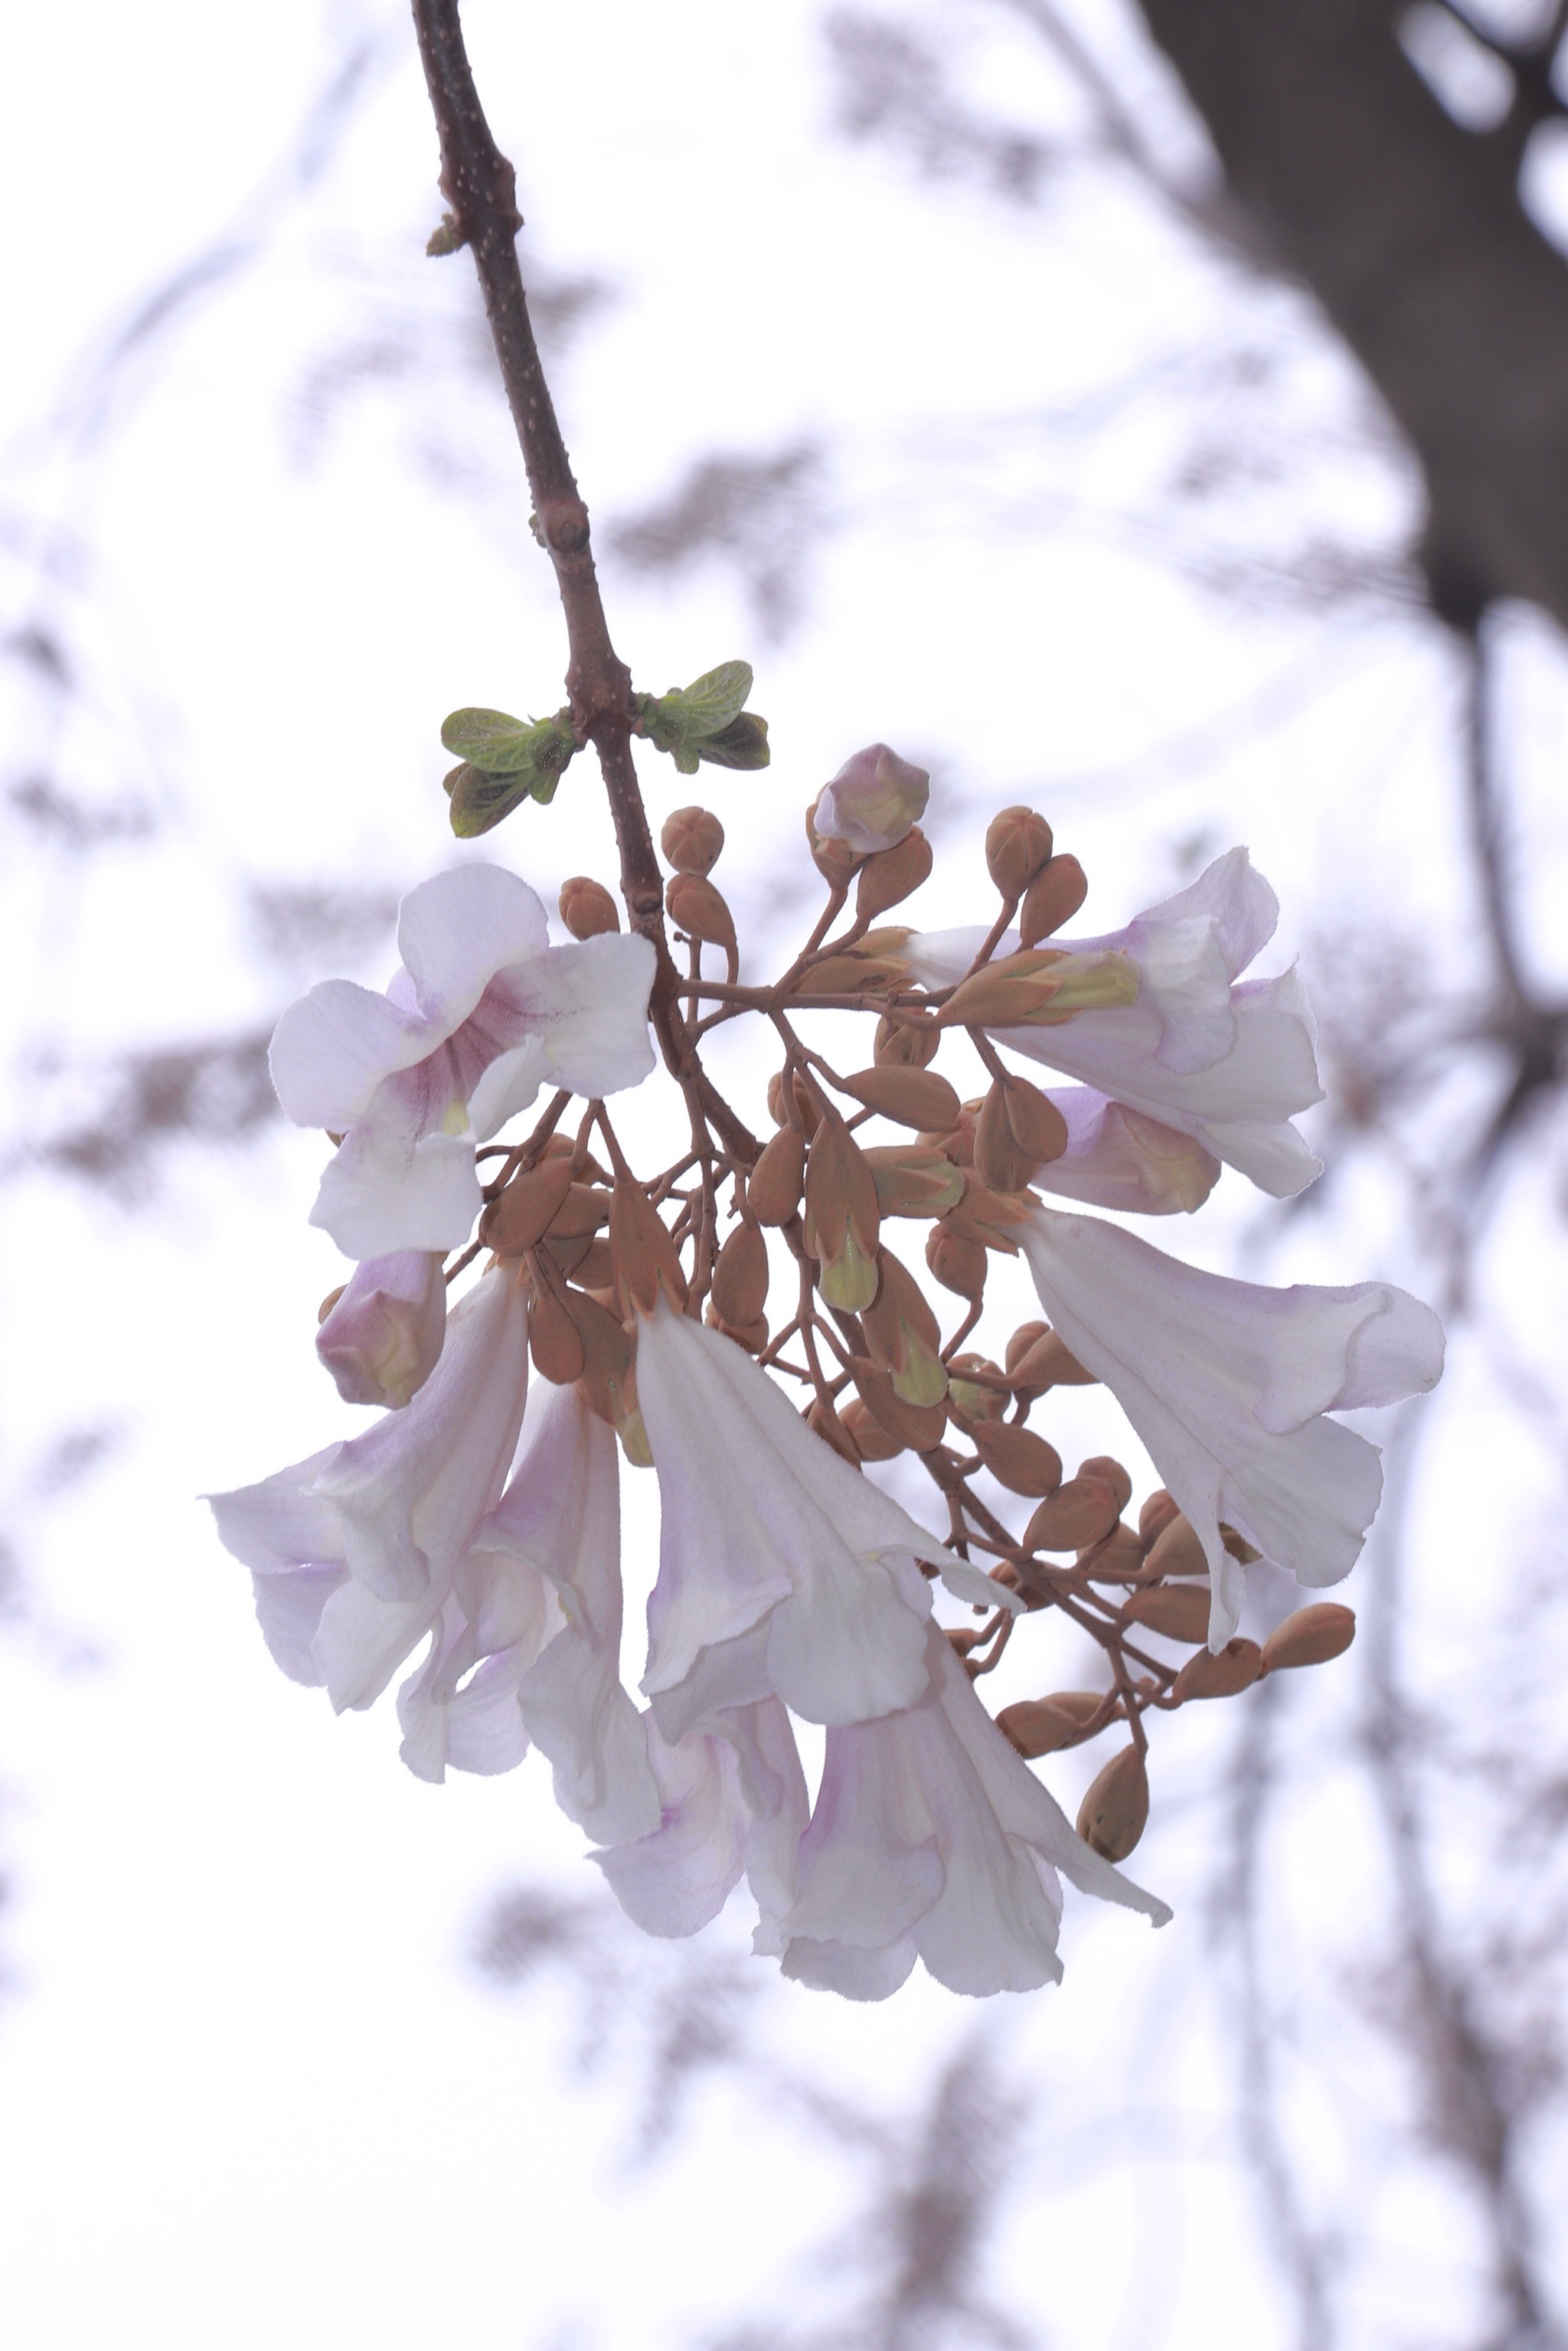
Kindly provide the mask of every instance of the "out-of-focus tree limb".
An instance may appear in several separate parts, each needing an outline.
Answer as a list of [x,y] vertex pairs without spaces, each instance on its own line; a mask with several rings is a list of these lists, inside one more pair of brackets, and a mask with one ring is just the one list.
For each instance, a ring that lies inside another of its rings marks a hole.
[[1423,559],[1437,611],[1463,626],[1502,596],[1531,600],[1568,628],[1568,266],[1521,209],[1517,181],[1524,138],[1541,115],[1533,57],[1508,57],[1517,92],[1508,117],[1490,132],[1468,131],[1448,115],[1399,46],[1399,0],[1140,0],[1145,19],[1207,122],[1236,198],[1253,214],[1284,265],[1305,280],[1370,374],[1422,461],[1430,500]]

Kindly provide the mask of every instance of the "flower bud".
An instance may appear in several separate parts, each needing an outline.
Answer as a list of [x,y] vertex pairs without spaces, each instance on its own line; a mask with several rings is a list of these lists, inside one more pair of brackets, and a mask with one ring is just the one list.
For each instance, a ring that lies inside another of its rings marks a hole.
[[862,1310],[862,1326],[873,1363],[889,1375],[894,1394],[902,1403],[919,1408],[936,1406],[947,1394],[947,1374],[940,1356],[940,1329],[931,1307],[908,1271],[885,1248],[878,1255],[880,1278],[874,1300]]
[[987,1358],[971,1353],[954,1357],[949,1364],[949,1406],[967,1423],[1000,1421],[1007,1409],[1009,1399],[1005,1388],[979,1384],[965,1374],[979,1371],[1000,1377],[999,1368]]
[[[815,1134],[821,1115],[818,1099],[798,1073],[793,1083],[794,1099],[801,1130],[808,1140]],[[767,1098],[769,1112],[777,1126],[783,1127],[787,1121],[783,1072],[776,1072],[769,1081]]]
[[587,1365],[581,1339],[570,1312],[551,1290],[541,1286],[533,1292],[528,1310],[528,1334],[533,1363],[540,1376],[558,1385],[570,1385],[582,1376]]
[[1081,953],[1044,948],[1021,952],[991,964],[960,982],[936,1016],[941,1025],[1004,1028],[1034,1025],[1053,1025],[1082,1010],[1120,1008],[1136,1003],[1140,986],[1137,967],[1119,950],[1088,950]]
[[800,1207],[805,1172],[806,1137],[802,1131],[783,1125],[763,1150],[747,1182],[747,1203],[750,1213],[759,1224],[776,1228],[787,1225]]
[[935,1058],[942,1040],[936,1021],[928,1016],[910,1014],[895,1019],[884,1015],[879,1019],[874,1044],[874,1058],[879,1066],[924,1068]]
[[728,905],[716,886],[695,872],[677,872],[665,886],[665,905],[673,922],[691,937],[723,948],[732,962],[737,950],[734,923]]
[[935,1224],[926,1242],[926,1263],[933,1276],[942,1286],[973,1303],[982,1297],[988,1268],[986,1250],[977,1241],[955,1230],[948,1218]]
[[1186,1662],[1176,1677],[1171,1693],[1178,1703],[1238,1695],[1259,1677],[1262,1656],[1257,1643],[1240,1637],[1232,1639],[1216,1655],[1204,1649]]
[[650,1202],[643,1186],[631,1177],[622,1176],[615,1185],[610,1214],[610,1241],[618,1301],[624,1315],[652,1313],[663,1297],[681,1312],[686,1301],[686,1285],[674,1241]]
[[1015,806],[1003,810],[992,820],[986,835],[986,859],[991,880],[1002,897],[1010,903],[1019,900],[1051,858],[1052,831],[1044,819],[1023,806]]
[[501,1258],[517,1258],[538,1244],[563,1207],[572,1186],[570,1155],[550,1155],[532,1169],[513,1177],[485,1210],[478,1228],[479,1240]]
[[445,1331],[446,1297],[442,1254],[407,1250],[361,1262],[320,1322],[316,1349],[344,1401],[396,1409],[407,1405],[432,1372],[442,1353]]
[[845,1427],[837,1412],[819,1398],[812,1403],[806,1415],[808,1426],[856,1469],[861,1468],[861,1458],[852,1437]]
[[622,1435],[636,1411],[632,1369],[634,1343],[618,1318],[601,1303],[575,1290],[568,1292],[565,1301],[582,1344],[586,1365],[577,1383],[580,1395],[591,1410]]
[[884,994],[906,986],[909,976],[907,960],[903,951],[911,934],[908,926],[883,926],[867,933],[858,943],[810,964],[795,983],[795,993],[800,997]]
[[1040,1089],[1026,1080],[1013,1076],[1004,1092],[1006,1115],[1017,1147],[1026,1163],[1037,1168],[1061,1156],[1068,1145],[1069,1134],[1066,1120],[1058,1106]]
[[841,1426],[847,1430],[862,1460],[878,1461],[893,1458],[904,1449],[901,1440],[885,1430],[860,1398],[851,1399],[840,1416]]
[[737,1324],[727,1322],[710,1303],[705,1313],[705,1321],[708,1327],[717,1330],[750,1353],[758,1354],[768,1345],[769,1327],[765,1315],[759,1315],[751,1321]]
[[873,1175],[882,1215],[922,1218],[939,1217],[956,1206],[964,1196],[965,1177],[943,1155],[914,1143],[906,1145],[865,1146],[862,1153]]
[[724,827],[716,814],[694,805],[673,811],[661,829],[661,848],[667,862],[677,871],[701,877],[706,875],[723,850],[725,840]]
[[1209,1617],[1208,1592],[1193,1583],[1172,1585],[1156,1585],[1130,1593],[1124,1605],[1124,1616],[1131,1623],[1144,1625],[1163,1637],[1195,1646],[1207,1640]]
[[862,854],[843,840],[824,837],[818,832],[816,819],[821,797],[806,810],[806,829],[810,852],[820,872],[835,891],[846,891],[862,860]]
[[1038,1320],[1026,1322],[1016,1329],[1009,1339],[1005,1354],[1005,1364],[1009,1374],[1038,1341],[1049,1334],[1050,1326],[1042,1321]]
[[1055,1693],[1042,1699],[1017,1702],[1002,1709],[996,1718],[998,1727],[1020,1754],[1030,1760],[1079,1744],[1090,1733],[1089,1727],[1104,1708],[1104,1698],[1097,1693],[1074,1691]]
[[1057,1333],[1049,1330],[1009,1366],[1016,1386],[1040,1394],[1054,1385],[1096,1384],[1095,1375],[1084,1369],[1071,1353]]
[[853,1367],[855,1383],[860,1396],[874,1420],[903,1447],[922,1454],[940,1445],[946,1427],[946,1402],[930,1407],[917,1407],[905,1403],[895,1394],[889,1375],[869,1362],[857,1361]]
[[1173,1502],[1170,1514],[1164,1520],[1147,1552],[1146,1572],[1151,1579],[1207,1575],[1208,1562],[1199,1537],[1186,1518],[1176,1510]]
[[1084,1550],[1110,1533],[1118,1521],[1119,1511],[1112,1492],[1099,1481],[1078,1477],[1063,1484],[1035,1510],[1025,1531],[1024,1547],[1030,1551],[1061,1552]]
[[1027,950],[1052,934],[1080,910],[1087,894],[1087,880],[1079,860],[1070,855],[1053,856],[1041,872],[1031,882],[1019,910],[1019,935],[1022,946]]
[[933,853],[929,841],[918,827],[913,827],[897,845],[871,856],[861,868],[856,891],[856,919],[868,922],[909,896],[929,878],[933,865]]
[[571,935],[580,941],[621,930],[619,911],[608,889],[592,878],[580,875],[569,878],[560,887],[558,903],[561,920]]
[[886,746],[878,742],[851,757],[818,799],[814,812],[815,830],[820,839],[842,841],[857,852],[869,853],[891,849],[901,841],[925,811],[929,794],[929,772],[900,758]]
[[1174,1499],[1166,1489],[1158,1489],[1151,1492],[1142,1506],[1139,1518],[1139,1534],[1145,1546],[1151,1545],[1165,1530],[1180,1513]]
[[1120,1521],[1110,1533],[1079,1554],[1077,1563],[1097,1583],[1144,1582],[1142,1545],[1134,1529]]
[[1146,1824],[1149,1808],[1149,1793],[1145,1759],[1136,1746],[1129,1744],[1102,1770],[1084,1795],[1077,1821],[1078,1832],[1095,1852],[1113,1863],[1120,1863],[1134,1850]]
[[1023,1427],[1009,1422],[981,1424],[972,1430],[973,1440],[985,1468],[1009,1491],[1026,1498],[1036,1499],[1055,1495],[1062,1485],[1062,1465],[1059,1453],[1042,1438]]
[[1009,1255],[1018,1255],[1018,1247],[1011,1236],[1012,1229],[1026,1218],[1037,1204],[1029,1194],[1007,1195],[992,1192],[975,1173],[967,1177],[963,1199],[951,1217],[955,1228],[986,1248]]
[[714,1268],[711,1292],[713,1306],[726,1325],[742,1326],[756,1322],[765,1311],[769,1278],[767,1247],[756,1223],[741,1223],[733,1230],[719,1251]]
[[1106,1486],[1115,1497],[1118,1514],[1130,1502],[1133,1488],[1131,1477],[1123,1465],[1111,1457],[1092,1457],[1080,1463],[1077,1475],[1081,1478],[1092,1479]]
[[922,1069],[878,1066],[850,1074],[843,1081],[845,1091],[857,1102],[883,1116],[919,1131],[950,1127],[960,1116],[959,1100],[950,1083],[937,1073]]
[[1329,1661],[1348,1650],[1355,1634],[1354,1612],[1341,1604],[1313,1604],[1291,1614],[1264,1642],[1261,1652],[1261,1672],[1309,1666]]
[[974,1137],[974,1166],[982,1182],[995,1193],[1019,1193],[1029,1182],[1037,1165],[1019,1147],[1009,1118],[1007,1090],[999,1084],[993,1084],[983,1103]]
[[819,1262],[818,1287],[826,1304],[853,1313],[871,1306],[878,1287],[877,1248],[880,1220],[874,1180],[863,1156],[837,1113],[826,1113],[812,1140],[806,1171],[804,1237],[807,1252]]

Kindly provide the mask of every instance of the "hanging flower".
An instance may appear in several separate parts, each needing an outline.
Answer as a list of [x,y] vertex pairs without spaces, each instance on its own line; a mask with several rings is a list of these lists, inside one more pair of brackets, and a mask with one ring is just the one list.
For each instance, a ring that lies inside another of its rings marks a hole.
[[886,851],[903,841],[925,810],[929,793],[929,773],[894,752],[888,746],[877,742],[858,752],[847,760],[814,804],[811,821],[818,839],[842,841],[852,852],[865,854]]
[[441,1253],[407,1251],[364,1260],[357,1268],[319,1325],[316,1343],[319,1357],[330,1373],[343,1401],[396,1409],[405,1405],[428,1377],[443,1349],[446,1319],[446,1290]]
[[1072,1355],[1115,1395],[1179,1508],[1197,1531],[1211,1570],[1210,1648],[1218,1651],[1238,1630],[1245,1572],[1223,1546],[1222,1522],[1301,1583],[1318,1588],[1340,1581],[1354,1566],[1382,1494],[1378,1447],[1325,1416],[1335,1410],[1386,1405],[1434,1386],[1442,1368],[1443,1328],[1432,1310],[1389,1283],[1274,1290],[1204,1272],[1172,1259],[1118,1227],[1040,1207],[1014,1229],[1049,1319]]
[[762,1931],[764,1947],[779,1949],[786,1976],[862,2001],[885,1998],[904,1983],[917,1958],[948,1989],[973,1995],[1027,1991],[1061,1978],[1057,1944],[1062,1897],[1058,1871],[1082,1890],[1167,1921],[1169,1909],[1124,1878],[1079,1838],[1051,1796],[991,1721],[946,1636],[934,1625],[926,1631],[927,1687],[916,1704],[878,1719],[829,1729],[821,1789],[798,1855],[799,1892],[790,1907]]
[[664,1736],[675,1740],[704,1714],[776,1693],[804,1719],[830,1724],[857,1720],[914,1703],[925,1687],[929,1586],[915,1562],[930,1561],[959,1596],[990,1605],[1011,1604],[1009,1593],[955,1557],[804,1424],[775,1382],[734,1342],[660,1302],[639,1327],[636,1361],[637,1397],[661,1490],[660,1573],[649,1604],[650,1656],[643,1686]]
[[[1276,1196],[1293,1196],[1322,1171],[1291,1119],[1321,1100],[1312,1018],[1294,969],[1265,980],[1238,980],[1272,935],[1278,919],[1278,901],[1240,847],[1213,862],[1190,887],[1138,916],[1124,930],[1103,937],[1050,942],[1078,955],[1112,952],[1127,956],[1136,967],[1141,987],[1135,1005],[1081,1012],[1057,1026],[998,1029],[992,1033],[1009,1049],[1055,1068],[1150,1119],[1194,1137],[1204,1149]],[[979,926],[912,936],[899,952],[911,972],[926,986],[950,986],[967,972],[986,935]],[[1018,946],[1014,935],[999,943],[1001,956]]]
[[399,912],[398,941],[402,965],[384,996],[337,978],[319,984],[281,1016],[271,1045],[270,1068],[280,1102],[291,1120],[342,1135],[310,1217],[352,1258],[461,1247],[481,1206],[474,1151],[548,1083],[598,1097],[637,1084],[653,1066],[645,1013],[654,967],[653,947],[640,935],[605,935],[551,948],[542,904],[518,877],[491,865],[468,865],[434,877],[407,894]]
[[1048,1098],[1063,1115],[1069,1137],[1065,1152],[1036,1169],[1030,1181],[1037,1188],[1117,1211],[1155,1215],[1194,1211],[1204,1204],[1221,1171],[1219,1162],[1189,1134],[1162,1123],[1083,1086],[1048,1090]]

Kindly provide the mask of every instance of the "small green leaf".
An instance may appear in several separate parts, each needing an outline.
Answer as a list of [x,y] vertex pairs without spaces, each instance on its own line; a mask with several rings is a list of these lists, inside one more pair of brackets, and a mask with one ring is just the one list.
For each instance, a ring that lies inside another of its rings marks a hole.
[[732,769],[751,770],[766,768],[770,761],[767,720],[754,713],[743,712],[720,732],[699,742],[695,747],[700,760]]
[[503,820],[519,802],[530,795],[532,776],[494,777],[465,762],[451,771],[444,780],[451,802],[450,818],[453,832],[460,838],[473,838],[483,834]]
[[534,765],[534,738],[538,731],[536,725],[492,709],[469,707],[450,714],[440,731],[443,746],[465,762],[493,775],[515,775]]
[[673,690],[662,698],[664,708],[690,738],[719,734],[739,715],[753,684],[753,673],[749,664],[738,660],[723,663],[684,689]]

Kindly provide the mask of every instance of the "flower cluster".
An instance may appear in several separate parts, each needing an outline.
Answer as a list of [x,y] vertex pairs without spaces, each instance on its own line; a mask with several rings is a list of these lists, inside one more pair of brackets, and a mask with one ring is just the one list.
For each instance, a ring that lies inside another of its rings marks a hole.
[[[252,1572],[262,1633],[282,1669],[345,1707],[368,1707],[398,1677],[403,1760],[421,1777],[510,1769],[536,1744],[622,1905],[654,1934],[695,1932],[745,1876],[758,1913],[754,1946],[803,1982],[881,1999],[915,1963],[962,1992],[1024,1990],[1056,1977],[1061,1880],[1163,1921],[1166,1909],[1120,1874],[1147,1817],[1150,1719],[1343,1651],[1354,1627],[1348,1609],[1311,1602],[1260,1645],[1239,1635],[1249,1564],[1263,1559],[1315,1589],[1349,1572],[1379,1500],[1377,1449],[1329,1415],[1425,1390],[1439,1374],[1442,1334],[1430,1311],[1388,1284],[1275,1290],[1194,1270],[1092,1209],[1165,1217],[1200,1207],[1226,1164],[1281,1196],[1318,1172],[1291,1119],[1320,1099],[1310,1018],[1295,975],[1246,977],[1274,931],[1276,902],[1240,849],[1116,933],[1064,938],[1088,883],[1033,810],[1003,810],[986,838],[996,920],[931,935],[884,921],[931,872],[925,772],[878,744],[853,758],[812,804],[806,832],[828,901],[801,952],[774,981],[744,981],[733,914],[712,877],[725,833],[710,810],[683,808],[664,824],[665,907],[687,961],[674,969],[656,914],[625,935],[611,891],[580,875],[559,893],[570,943],[552,946],[535,893],[498,866],[466,864],[413,891],[400,913],[401,968],[385,994],[329,981],[284,1014],[271,1060],[283,1108],[335,1140],[313,1215],[358,1266],[325,1306],[317,1346],[345,1400],[384,1409],[371,1428],[214,1504],[223,1541]],[[987,1710],[979,1692],[1022,1622],[1055,1610],[1100,1644],[1104,1684]],[[1034,1413],[1060,1388],[1098,1382],[1112,1393],[1165,1480],[1132,1520],[1133,1479],[1108,1455],[1066,1468]],[[661,1532],[639,1706],[622,1684],[622,1460],[657,1479]],[[766,1143],[716,1093],[701,1057],[710,1029],[759,1018],[780,1046]],[[653,1071],[649,1008],[693,1135],[674,1165],[636,1175],[610,1103]],[[1043,1308],[990,1357],[971,1348],[997,1257],[1019,1259]],[[1121,1736],[1071,1824],[1030,1762],[1114,1730]],[[821,1014],[875,1021],[864,1064],[841,1074],[808,1037]],[[935,1534],[877,1482],[877,1467],[903,1454],[925,1472],[943,1532]],[[949,1045],[977,1054],[987,1090],[966,1101],[936,1064]],[[793,1719],[824,1727],[824,1761],[814,1795],[801,1769]],[[549,1089],[531,1133],[493,1141]],[[1007,1053],[1070,1081],[1040,1087]],[[899,1238],[926,1228],[922,1268]]]

